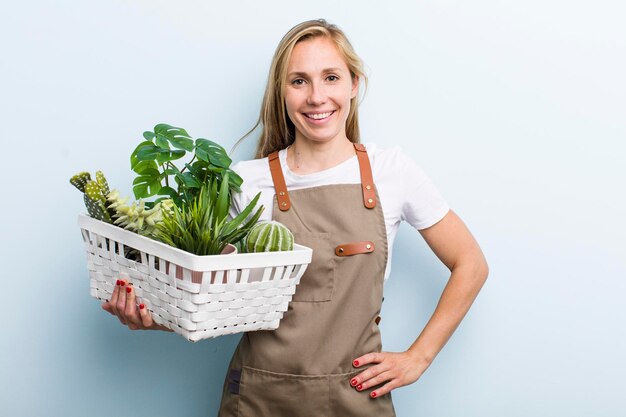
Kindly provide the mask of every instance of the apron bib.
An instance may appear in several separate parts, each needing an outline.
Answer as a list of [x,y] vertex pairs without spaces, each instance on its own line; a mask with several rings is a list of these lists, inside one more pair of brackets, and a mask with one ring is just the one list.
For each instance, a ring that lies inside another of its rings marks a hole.
[[382,348],[378,320],[382,301],[384,275],[388,251],[384,217],[373,182],[369,160],[363,145],[355,144],[361,175],[361,184],[337,184],[287,191],[277,151],[268,157],[276,194],[274,201],[273,219],[286,225],[293,232],[295,242],[313,248],[313,257],[277,330],[248,332],[243,335],[231,361],[224,386],[219,417],[395,417],[390,393],[374,400],[368,395],[376,387],[360,392],[350,386],[350,380],[365,368],[354,369],[352,359],[370,352],[380,352]]

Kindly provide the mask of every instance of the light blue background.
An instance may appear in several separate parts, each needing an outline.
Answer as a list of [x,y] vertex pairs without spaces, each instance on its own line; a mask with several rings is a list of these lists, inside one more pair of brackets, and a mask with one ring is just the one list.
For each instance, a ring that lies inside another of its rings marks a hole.
[[[228,148],[255,123],[272,53],[282,34],[301,20],[324,17],[344,28],[367,65],[371,83],[361,109],[363,138],[385,147],[400,145],[418,161],[481,243],[491,268],[490,279],[456,333],[418,383],[393,392],[398,416],[459,417],[626,416],[624,385],[626,338],[624,295],[626,291],[625,221],[626,7],[618,0],[438,1],[397,2],[195,1],[110,1],[28,1],[3,4],[0,31],[0,109],[2,150],[1,273],[5,294],[1,303],[0,416],[215,416],[227,362],[239,338],[227,337],[191,344],[174,335],[157,332],[131,332],[101,310],[98,302],[90,298],[85,258],[75,216],[84,209],[81,196],[67,181],[77,171],[102,169],[115,187],[130,195],[132,177],[127,159],[143,132],[161,121],[187,128],[192,135],[215,139]],[[404,224],[396,241],[392,275],[386,287],[382,326],[386,350],[405,350],[420,332],[435,307],[449,274],[414,230]],[[252,157],[253,138],[234,153],[235,160]]]

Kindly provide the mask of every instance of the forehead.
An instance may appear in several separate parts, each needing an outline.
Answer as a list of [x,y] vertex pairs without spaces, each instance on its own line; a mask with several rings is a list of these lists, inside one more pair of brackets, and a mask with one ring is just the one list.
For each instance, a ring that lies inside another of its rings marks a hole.
[[293,72],[302,72],[309,73],[318,72],[328,68],[339,68],[348,71],[347,65],[343,56],[333,41],[326,37],[315,37],[313,38],[304,40],[297,43],[294,47],[288,65],[288,73]]

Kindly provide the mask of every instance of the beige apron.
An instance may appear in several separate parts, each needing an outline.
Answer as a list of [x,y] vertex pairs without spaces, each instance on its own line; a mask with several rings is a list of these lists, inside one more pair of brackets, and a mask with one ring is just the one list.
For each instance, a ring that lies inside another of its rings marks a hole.
[[352,361],[363,354],[382,351],[378,322],[383,293],[383,283],[388,251],[384,218],[373,182],[369,160],[363,145],[355,144],[361,175],[361,184],[337,184],[287,191],[277,151],[268,157],[276,192],[274,203],[273,219],[284,224],[293,232],[296,242],[313,248],[313,257],[278,328],[273,331],[257,331],[244,334],[233,356],[227,373],[219,417],[349,417],[354,416],[391,417],[395,415],[390,394],[374,399],[369,396],[374,387],[360,392],[350,385],[350,380],[365,369],[352,367]]

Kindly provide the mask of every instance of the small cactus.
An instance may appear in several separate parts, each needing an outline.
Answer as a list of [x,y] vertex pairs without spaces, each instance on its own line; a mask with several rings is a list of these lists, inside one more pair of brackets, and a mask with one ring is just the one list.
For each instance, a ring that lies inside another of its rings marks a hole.
[[290,230],[281,223],[274,221],[261,221],[252,227],[247,238],[247,252],[261,252],[284,251],[293,250],[294,237]]
[[96,180],[92,180],[89,172],[81,172],[75,175],[70,179],[70,183],[76,187],[80,191],[84,193],[84,199],[85,205],[90,216],[99,220],[111,223],[113,222],[112,214],[115,213],[107,207],[107,201],[106,196],[109,192],[108,184],[104,175],[101,171],[96,171]]
[[91,181],[91,177],[89,173],[90,172],[80,172],[72,177],[69,182],[76,187],[80,191],[84,193],[85,191],[85,186],[88,181]]

